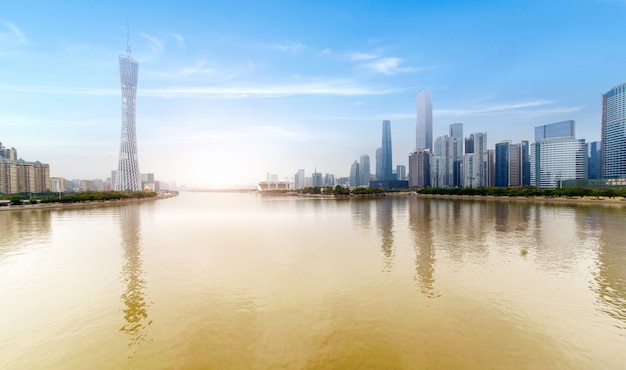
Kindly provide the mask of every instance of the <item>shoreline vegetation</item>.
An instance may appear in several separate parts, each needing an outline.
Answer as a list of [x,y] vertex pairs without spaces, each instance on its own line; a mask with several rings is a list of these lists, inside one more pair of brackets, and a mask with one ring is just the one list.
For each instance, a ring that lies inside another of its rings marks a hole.
[[71,209],[96,207],[122,204],[170,198],[178,195],[178,191],[161,191],[157,192],[145,191],[132,192],[130,193],[114,191],[85,191],[85,192],[57,195],[53,195],[49,194],[40,196],[12,195],[7,199],[0,200],[0,211],[43,209]]
[[414,190],[407,190],[387,191],[377,188],[362,188],[348,189],[338,185],[334,188],[305,188],[297,191],[291,190],[273,190],[260,192],[265,195],[280,195],[314,197],[334,198],[339,199],[364,198],[371,198],[389,196],[416,196],[426,198],[503,201],[513,201],[564,204],[606,204],[626,207],[626,188],[614,189],[567,188],[559,189],[538,189],[533,187],[489,188],[425,188]]

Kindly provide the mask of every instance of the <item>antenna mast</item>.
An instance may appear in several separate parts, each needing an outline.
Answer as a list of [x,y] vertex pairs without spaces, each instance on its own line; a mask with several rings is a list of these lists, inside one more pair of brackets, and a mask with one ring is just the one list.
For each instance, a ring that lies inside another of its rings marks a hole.
[[129,24],[127,20],[127,23],[127,55],[130,56],[131,56],[131,50],[130,39],[130,35]]

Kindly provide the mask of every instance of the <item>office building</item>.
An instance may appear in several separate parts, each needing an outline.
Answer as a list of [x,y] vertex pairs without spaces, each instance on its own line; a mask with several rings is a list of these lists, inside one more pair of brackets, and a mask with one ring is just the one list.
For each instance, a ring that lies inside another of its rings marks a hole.
[[474,133],[464,140],[466,144],[464,156],[462,170],[463,168],[462,186],[470,188],[483,187],[487,186],[487,133]]
[[302,189],[306,187],[306,183],[305,170],[300,168],[294,176],[294,189]]
[[137,142],[136,131],[136,104],[138,72],[138,62],[131,57],[130,38],[128,36],[126,55],[119,55],[120,76],[122,99],[122,113],[121,136],[117,177],[115,183],[115,190],[122,191],[137,191],[142,190],[141,185],[141,180],[138,162]]
[[602,96],[602,118],[601,122],[602,160],[602,178],[626,178],[626,83],[616,86]]
[[350,168],[350,172],[349,183],[351,187],[358,187],[360,184],[360,179],[359,162],[355,160],[351,166]]
[[452,159],[453,163],[452,172],[452,187],[462,187],[462,180],[461,165],[463,158],[463,146],[464,142],[463,133],[463,123],[454,123],[449,126],[449,136],[452,141]]
[[427,90],[420,92],[417,96],[417,109],[416,132],[416,150],[423,149],[428,149],[432,150],[433,140],[433,130],[432,126],[433,124],[432,113],[431,92]]
[[392,160],[392,144],[390,122],[389,120],[384,120],[382,130],[381,159],[382,180],[385,181],[395,180],[393,175]]
[[595,141],[588,144],[588,179],[602,179],[602,166],[601,145],[601,141]]
[[420,149],[412,152],[409,156],[409,186],[412,188],[419,188],[430,187],[430,179],[431,169],[430,171],[431,154],[429,149]]
[[382,148],[377,148],[376,151],[376,164],[375,179],[378,180],[382,180]]
[[360,186],[368,186],[370,181],[371,174],[370,165],[370,157],[366,154],[362,155],[361,155],[359,163],[359,175],[360,179],[359,182]]
[[537,141],[531,145],[530,154],[530,177],[531,185],[541,188],[560,188],[563,180],[585,180],[588,176],[588,169],[587,146],[584,139],[574,139],[574,121],[566,121],[548,125],[538,126],[534,132],[552,133],[543,135],[535,135]]

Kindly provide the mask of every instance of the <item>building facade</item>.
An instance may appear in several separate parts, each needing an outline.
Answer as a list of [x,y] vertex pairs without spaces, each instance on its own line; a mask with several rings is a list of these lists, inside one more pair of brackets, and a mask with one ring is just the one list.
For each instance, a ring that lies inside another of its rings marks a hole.
[[584,139],[575,139],[575,121],[565,121],[536,127],[535,132],[536,142],[531,145],[530,154],[530,177],[531,185],[541,188],[554,188],[561,187],[564,180],[585,180],[588,176],[588,167],[587,146]]
[[409,187],[414,188],[419,188],[430,187],[431,183],[430,179],[431,169],[430,171],[431,154],[429,149],[419,149],[412,152],[409,156]]
[[614,87],[602,96],[602,126],[601,130],[602,152],[602,178],[626,178],[626,83]]
[[370,157],[366,154],[362,155],[361,156],[359,162],[359,173],[360,181],[359,179],[360,186],[368,186],[370,181],[371,174],[370,165]]
[[120,149],[119,154],[118,167],[115,185],[115,190],[122,191],[137,191],[142,190],[141,185],[141,179],[138,162],[137,142],[136,131],[136,105],[138,74],[138,62],[131,57],[130,40],[129,37],[126,55],[119,55],[120,75],[122,102],[122,115]]
[[392,154],[392,148],[391,129],[389,120],[384,120],[382,129],[381,160],[382,180],[385,181],[395,180],[393,175]]
[[423,149],[428,149],[432,150],[433,140],[433,127],[431,93],[429,90],[424,90],[417,94],[417,109],[416,132],[416,150]]

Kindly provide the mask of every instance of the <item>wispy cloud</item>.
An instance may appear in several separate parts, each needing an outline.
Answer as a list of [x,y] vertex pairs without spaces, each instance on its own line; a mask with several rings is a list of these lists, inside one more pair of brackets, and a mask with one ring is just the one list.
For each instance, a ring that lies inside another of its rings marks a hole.
[[527,110],[527,108],[533,108],[541,106],[545,106],[553,103],[552,101],[543,99],[533,99],[524,101],[490,104],[477,105],[464,108],[447,109],[437,110],[433,112],[434,114],[450,116],[477,116],[497,114],[513,111],[522,110]]
[[238,99],[249,98],[273,98],[302,95],[358,96],[367,95],[382,95],[391,93],[397,91],[393,89],[370,88],[370,87],[356,85],[348,81],[338,80],[330,80],[332,81],[313,82],[307,83],[264,86],[242,86],[200,87],[171,87],[156,89],[145,89],[139,92],[140,95],[165,98],[189,97],[204,98]]
[[148,41],[148,53],[141,55],[140,61],[148,61],[152,60],[156,58],[163,53],[165,47],[165,43],[161,38],[144,33],[140,33],[141,37]]
[[167,32],[166,35],[174,39],[175,39],[179,46],[183,49],[185,49],[185,40],[183,36],[177,33],[171,32]]
[[[195,98],[230,99],[257,98],[275,98],[291,96],[306,95],[351,96],[376,95],[383,95],[398,91],[394,89],[376,88],[358,85],[348,80],[323,80],[302,83],[255,86],[186,86],[139,89],[138,94],[142,96],[161,98],[178,98],[182,97]],[[26,93],[82,95],[117,95],[121,92],[117,89],[41,86],[0,85],[0,91]]]
[[17,26],[10,22],[4,21],[0,21],[0,53],[9,51],[19,46],[27,43],[27,39],[21,30]]
[[359,61],[370,60],[378,58],[378,55],[374,53],[366,53],[356,52],[354,53],[350,53],[346,55],[346,59],[349,61]]
[[257,45],[262,48],[279,51],[282,52],[292,54],[298,53],[306,47],[305,45],[298,42],[288,42],[284,43],[279,43],[261,44]]
[[401,63],[403,62],[403,59],[395,57],[387,57],[383,58],[379,58],[372,61],[363,65],[363,67],[375,73],[380,73],[389,75],[393,75],[401,73],[406,73],[415,72],[419,70],[418,68],[408,67],[401,67]]
[[72,95],[95,95],[99,96],[112,95],[120,95],[120,89],[92,88],[73,87],[55,86],[46,86],[24,85],[0,85],[0,91],[20,93],[34,93],[49,94]]

